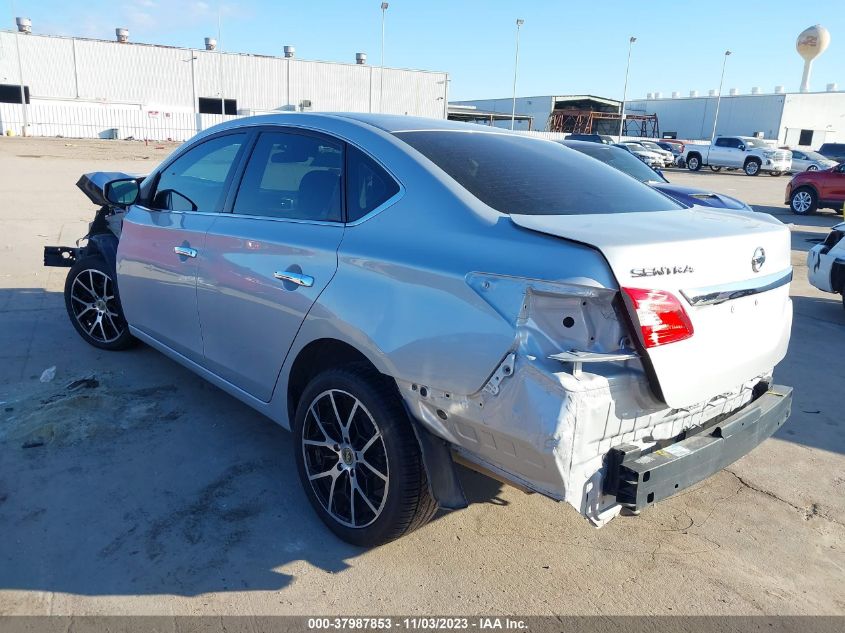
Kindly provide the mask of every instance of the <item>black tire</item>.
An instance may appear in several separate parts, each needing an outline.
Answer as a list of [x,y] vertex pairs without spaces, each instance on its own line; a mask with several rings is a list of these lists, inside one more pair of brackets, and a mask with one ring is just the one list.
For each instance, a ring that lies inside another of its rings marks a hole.
[[701,162],[701,157],[697,154],[692,154],[687,156],[686,160],[686,164],[687,168],[691,171],[699,171],[702,165]]
[[810,165],[807,169],[806,171],[818,171],[818,167],[815,165]]
[[781,176],[784,173],[780,171],[772,171],[768,173],[770,174],[768,175],[775,177]]
[[747,176],[755,176],[759,175],[760,171],[761,163],[758,159],[750,159],[745,162],[743,169]]
[[80,259],[72,266],[66,279],[64,293],[66,309],[72,324],[82,338],[91,345],[104,350],[114,351],[127,349],[137,342],[130,332],[121,307],[113,273],[100,255],[90,255]]
[[[371,547],[386,543],[407,534],[428,522],[438,508],[429,491],[427,477],[414,431],[393,381],[378,372],[367,363],[355,363],[320,373],[308,383],[298,403],[293,428],[295,452],[298,472],[305,493],[320,518],[336,536],[356,546]],[[342,419],[348,419],[348,427],[344,435]]]
[[818,200],[816,192],[811,187],[800,187],[792,192],[790,199],[790,208],[795,215],[808,215],[814,213],[818,207]]
[[723,167],[719,166],[715,166],[711,165],[710,167],[709,165],[710,170],[717,173],[721,171]]

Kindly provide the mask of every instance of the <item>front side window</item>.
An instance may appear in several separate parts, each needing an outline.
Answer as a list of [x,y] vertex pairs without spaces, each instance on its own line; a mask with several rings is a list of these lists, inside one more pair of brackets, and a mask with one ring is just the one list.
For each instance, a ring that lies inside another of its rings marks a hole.
[[347,178],[346,183],[347,205],[347,222],[354,222],[376,209],[399,191],[399,186],[389,174],[371,158],[356,148],[350,146],[347,150]]
[[409,131],[394,133],[397,137],[424,155],[476,198],[501,213],[537,215],[573,215],[675,210],[684,208],[662,194],[613,168],[558,143],[509,133],[442,131]]
[[715,146],[720,147],[732,147],[731,142],[730,144],[731,139],[723,138],[718,138],[715,142]]
[[341,222],[341,174],[343,163],[343,147],[341,143],[314,136],[284,132],[267,132],[261,134],[247,165],[233,208],[233,213],[278,218]]
[[227,180],[235,166],[246,138],[246,133],[237,133],[218,137],[205,142],[189,150],[164,169],[160,174],[152,198],[151,207],[159,210],[217,212],[221,211]]

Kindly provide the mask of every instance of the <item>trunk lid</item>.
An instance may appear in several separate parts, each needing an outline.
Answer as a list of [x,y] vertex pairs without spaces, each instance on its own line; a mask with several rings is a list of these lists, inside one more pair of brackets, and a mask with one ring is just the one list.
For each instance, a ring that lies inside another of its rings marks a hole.
[[726,392],[755,377],[768,372],[785,356],[790,336],[792,312],[788,281],[791,277],[791,250],[789,229],[771,216],[696,207],[680,211],[579,215],[510,215],[513,222],[521,227],[589,245],[602,252],[621,287],[668,291],[680,301],[695,330],[690,338],[645,349],[665,402],[674,409],[702,402]]

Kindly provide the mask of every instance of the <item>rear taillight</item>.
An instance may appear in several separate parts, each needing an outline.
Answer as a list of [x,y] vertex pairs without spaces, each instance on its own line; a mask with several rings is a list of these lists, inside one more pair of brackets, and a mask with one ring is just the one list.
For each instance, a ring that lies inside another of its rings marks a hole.
[[670,293],[662,290],[631,288],[623,288],[633,307],[636,320],[641,328],[642,342],[647,349],[690,338],[694,332],[692,322],[678,299]]

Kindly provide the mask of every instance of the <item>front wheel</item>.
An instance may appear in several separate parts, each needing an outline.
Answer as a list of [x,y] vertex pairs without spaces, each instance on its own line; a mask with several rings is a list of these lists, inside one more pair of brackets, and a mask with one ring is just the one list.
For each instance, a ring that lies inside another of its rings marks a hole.
[[744,167],[744,171],[746,175],[751,176],[757,176],[760,170],[761,164],[758,160],[750,160],[745,163]]
[[768,173],[770,174],[768,175],[775,177],[781,176],[784,173],[780,171],[772,171]]
[[66,280],[64,293],[66,309],[74,327],[83,339],[93,346],[107,350],[121,350],[132,346],[136,340],[130,333],[121,307],[113,274],[100,255],[90,255],[79,260],[71,267]]
[[810,165],[807,169],[807,171],[818,171],[818,167],[815,165]]
[[713,172],[719,172],[723,169],[722,168],[721,166],[715,166],[711,165],[710,168]]
[[814,191],[806,187],[798,189],[792,193],[790,200],[790,207],[793,212],[798,215],[807,215],[815,212],[817,205],[817,199]]
[[293,428],[298,472],[307,497],[322,521],[340,538],[357,546],[370,547],[389,542],[423,525],[431,519],[437,507],[429,492],[426,474],[415,435],[394,383],[365,363],[356,363],[320,373],[309,383],[299,401]]
[[695,155],[691,155],[686,159],[686,163],[687,167],[690,171],[696,171],[700,170],[701,166],[701,160],[699,156]]

